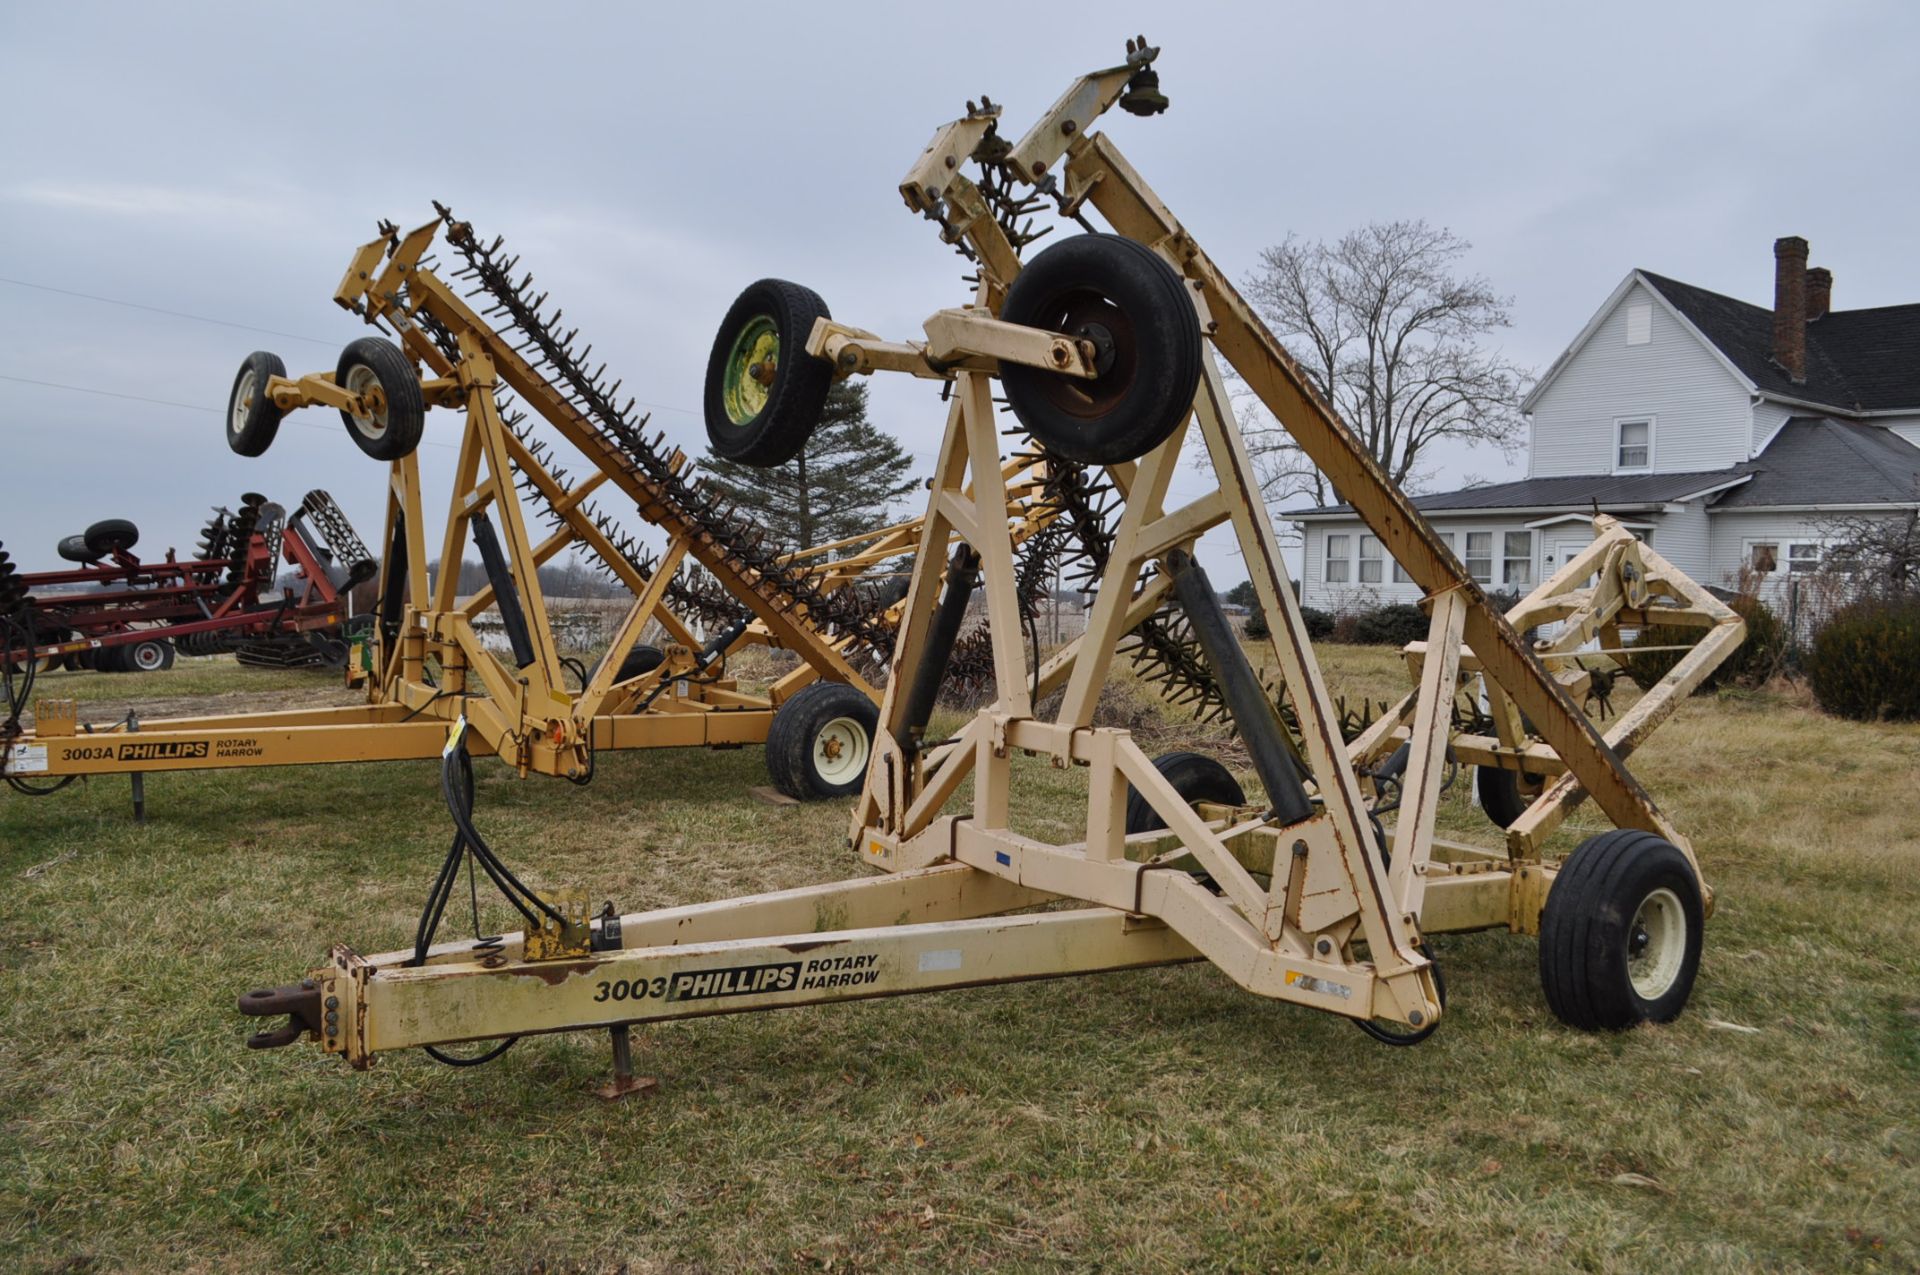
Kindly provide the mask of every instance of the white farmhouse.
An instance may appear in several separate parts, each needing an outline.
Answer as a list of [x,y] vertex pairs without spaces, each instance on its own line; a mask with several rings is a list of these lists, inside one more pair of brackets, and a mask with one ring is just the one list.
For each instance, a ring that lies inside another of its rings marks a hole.
[[[1831,311],[1832,275],[1823,268],[1807,269],[1807,241],[1790,236],[1775,242],[1775,300],[1770,310],[1642,270],[1630,272],[1528,396],[1528,476],[1522,480],[1415,497],[1415,502],[1478,581],[1494,589],[1525,591],[1588,541],[1587,520],[1595,510],[1617,516],[1685,572],[1706,584],[1728,586],[1749,566],[1773,584],[1818,567],[1825,550],[1820,528],[1833,518],[1920,505],[1920,304]],[[1347,505],[1292,511],[1304,539],[1303,603],[1330,611],[1349,611],[1420,596]]]

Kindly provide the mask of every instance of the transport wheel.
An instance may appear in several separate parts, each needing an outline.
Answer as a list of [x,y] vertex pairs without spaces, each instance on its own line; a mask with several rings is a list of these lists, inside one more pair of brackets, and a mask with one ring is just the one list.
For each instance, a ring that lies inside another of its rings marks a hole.
[[[1222,763],[1207,755],[1186,751],[1173,751],[1154,759],[1154,766],[1172,785],[1178,794],[1190,804],[1209,802],[1230,805],[1245,805],[1246,799],[1242,787]],[[1131,834],[1165,829],[1165,823],[1140,792],[1129,784],[1124,833]]]
[[400,460],[416,450],[424,431],[425,404],[420,383],[412,364],[398,346],[383,338],[369,337],[356,340],[343,349],[336,370],[336,384],[357,396],[377,387],[386,401],[367,416],[356,416],[343,409],[340,414],[356,444],[369,456],[380,461]]
[[817,293],[800,285],[777,279],[762,279],[743,291],[728,311],[712,346],[706,375],[703,410],[711,447],[721,457],[760,467],[775,467],[797,456],[820,421],[832,380],[831,365],[806,353],[805,345],[816,319],[831,317],[827,305]]
[[86,564],[95,560],[97,556],[88,551],[85,535],[73,535],[62,538],[57,545],[57,553],[62,559],[79,564]]
[[638,644],[630,651],[620,665],[616,675],[616,681],[625,681],[642,675],[653,670],[664,662],[665,656],[659,648],[645,644]]
[[163,639],[154,638],[118,648],[120,667],[122,671],[143,673],[159,671],[172,667],[175,655],[173,646]]
[[1544,789],[1544,779],[1539,776],[1494,767],[1476,766],[1476,789],[1482,808],[1492,822],[1503,829],[1511,826]]
[[1686,856],[1672,844],[1648,832],[1628,829],[1604,833],[1587,839],[1564,861],[1549,893],[1541,921],[1539,956],[1541,982],[1550,1008],[1565,1024],[1585,1030],[1621,1030],[1645,1022],[1672,1022],[1684,1009],[1697,973],[1705,920],[1698,881]]
[[878,725],[878,708],[861,692],[841,683],[819,682],[802,689],[777,710],[767,742],[767,767],[777,789],[796,799],[809,800],[851,796],[861,791]]
[[1166,440],[1190,412],[1198,385],[1203,358],[1199,320],[1186,284],[1162,258],[1138,242],[1117,235],[1087,234],[1065,239],[1033,257],[1009,289],[1000,317],[1005,321],[1064,334],[1094,344],[1097,378],[1088,381],[1020,365],[1004,364],[999,377],[1016,417],[1043,446],[1065,459],[1106,465],[1136,459]]
[[278,355],[258,350],[247,356],[237,374],[230,393],[227,415],[227,440],[231,451],[243,456],[254,457],[264,454],[274,439],[285,412],[276,406],[266,392],[271,377],[286,375],[286,367]]
[[117,552],[124,552],[131,549],[138,541],[139,531],[133,522],[123,519],[105,519],[94,523],[88,527],[83,536],[84,545],[90,560],[96,560]]

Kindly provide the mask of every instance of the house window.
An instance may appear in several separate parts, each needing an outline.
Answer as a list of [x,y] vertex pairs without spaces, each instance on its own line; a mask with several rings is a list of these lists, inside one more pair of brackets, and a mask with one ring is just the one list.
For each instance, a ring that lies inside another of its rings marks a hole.
[[1790,574],[1806,574],[1818,571],[1823,564],[1825,546],[1818,542],[1800,542],[1788,544],[1788,570]]
[[1476,581],[1483,584],[1491,583],[1493,578],[1492,549],[1493,532],[1488,531],[1466,533],[1466,546],[1465,565],[1470,576]]
[[1328,583],[1346,583],[1350,578],[1349,546],[1351,537],[1347,534],[1329,533],[1326,537],[1326,556],[1324,566],[1324,580]]
[[1502,585],[1523,591],[1531,589],[1533,581],[1532,557],[1533,553],[1532,535],[1530,531],[1504,532],[1503,544]]
[[1651,314],[1652,308],[1650,304],[1636,304],[1628,307],[1626,313],[1626,344],[1632,346],[1649,344],[1651,336]]
[[1653,427],[1652,419],[1624,419],[1616,422],[1616,471],[1646,470],[1650,469]]
[[1358,580],[1362,583],[1379,583],[1382,578],[1382,543],[1372,534],[1363,534],[1359,537],[1358,548]]
[[[1393,563],[1392,572],[1392,578],[1395,583],[1406,584],[1413,582],[1403,567],[1397,560]],[[1450,531],[1436,532],[1439,539],[1445,543],[1450,550],[1454,548],[1454,534]]]
[[1779,547],[1777,543],[1753,543],[1749,549],[1749,564],[1752,570],[1759,573],[1770,573],[1778,569]]

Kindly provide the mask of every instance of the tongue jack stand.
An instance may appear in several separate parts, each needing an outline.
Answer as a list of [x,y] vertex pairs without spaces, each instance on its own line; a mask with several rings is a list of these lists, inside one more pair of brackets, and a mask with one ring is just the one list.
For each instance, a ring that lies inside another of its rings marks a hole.
[[636,1095],[648,1095],[657,1090],[659,1082],[653,1077],[638,1077],[633,1074],[629,1024],[622,1023],[610,1027],[614,1069],[613,1079],[595,1092],[601,1099],[613,1101]]

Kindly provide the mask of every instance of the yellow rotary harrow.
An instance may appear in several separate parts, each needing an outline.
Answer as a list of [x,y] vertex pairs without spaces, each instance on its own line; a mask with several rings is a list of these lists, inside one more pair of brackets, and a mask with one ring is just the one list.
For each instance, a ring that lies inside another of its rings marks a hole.
[[[1556,1015],[1580,1029],[1618,1028],[1679,1015],[1691,991],[1710,902],[1692,847],[1625,767],[1624,758],[1742,640],[1741,620],[1609,519],[1596,519],[1593,543],[1504,616],[1321,397],[1217,266],[1095,122],[1115,104],[1138,116],[1165,110],[1151,47],[1139,40],[1123,64],[1081,77],[1016,141],[1000,134],[1001,107],[984,101],[939,130],[900,184],[900,196],[978,267],[969,301],[929,315],[920,338],[897,342],[834,320],[807,289],[770,279],[749,287],[724,321],[708,373],[707,426],[717,448],[767,463],[807,436],[832,377],[899,373],[944,383],[950,406],[850,841],[863,878],[659,911],[588,916],[580,892],[503,887],[530,922],[526,931],[435,945],[425,924],[413,949],[366,957],[342,945],[299,983],[242,996],[243,1014],[287,1018],[251,1040],[257,1048],[307,1040],[361,1068],[389,1050],[500,1041],[465,1062],[495,1056],[520,1034],[611,1028],[618,1093],[633,1091],[626,1025],[1205,959],[1250,994],[1347,1017],[1384,1042],[1410,1045],[1433,1032],[1446,1010],[1433,936],[1487,928],[1539,936],[1542,988]],[[1426,595],[1429,636],[1406,651],[1415,687],[1354,740],[1343,738],[1227,396],[1228,368],[1276,416]],[[1021,567],[994,402],[994,379],[1048,466],[1049,505],[1093,592],[1086,636],[1041,660],[1020,641]],[[1262,788],[1252,799],[1222,766],[1189,753],[1150,758],[1126,730],[1094,725],[1094,707],[1119,650],[1168,670],[1203,666],[1206,700],[1232,717]],[[1623,629],[1691,625],[1700,639],[1664,679],[1604,731],[1577,703],[1614,665]],[[1206,530],[1230,527],[1269,625],[1279,704],[1229,627],[1193,547]],[[983,595],[995,698],[947,738],[928,738],[933,697],[959,646],[960,617]],[[1085,778],[1082,835],[1066,843],[1022,833],[1018,791],[1041,764]],[[1439,795],[1460,763],[1476,765],[1505,839],[1487,846],[1435,835]],[[1201,499],[1169,509],[1169,481],[1187,449],[1204,453],[1218,484]],[[1548,837],[1583,800],[1617,827],[1558,854]],[[1049,212],[1082,229],[1034,252],[1036,218]]]

